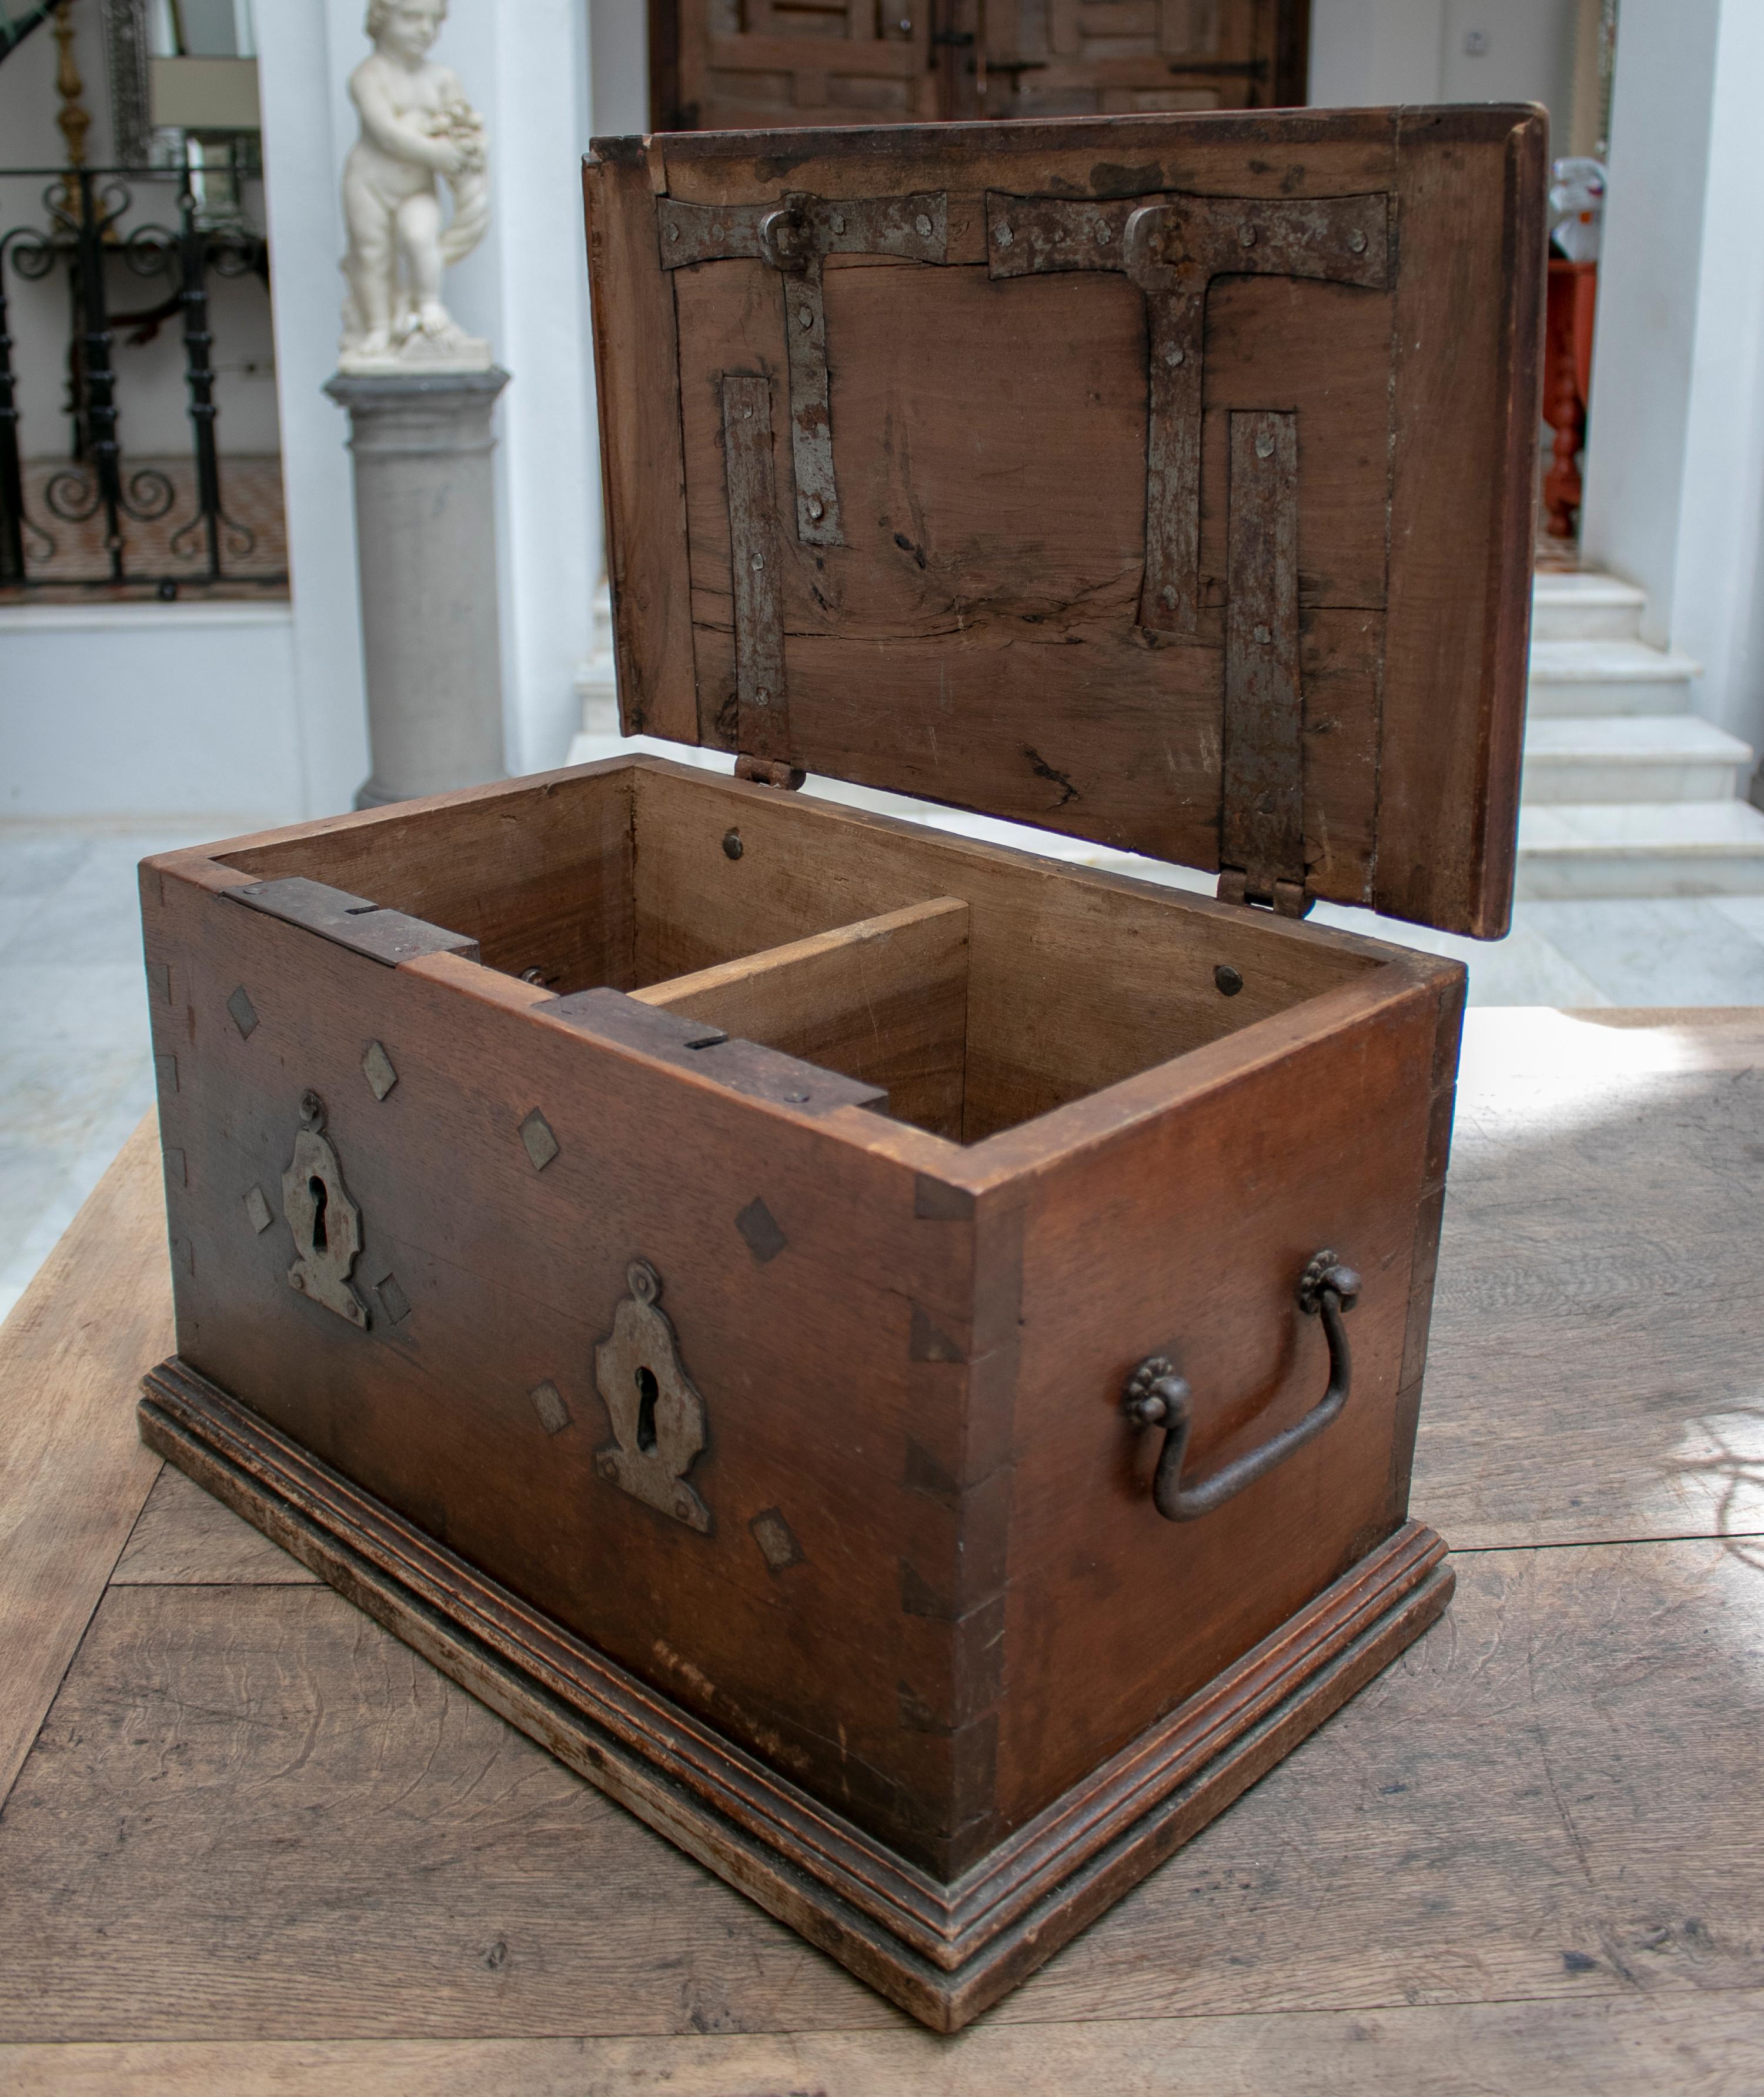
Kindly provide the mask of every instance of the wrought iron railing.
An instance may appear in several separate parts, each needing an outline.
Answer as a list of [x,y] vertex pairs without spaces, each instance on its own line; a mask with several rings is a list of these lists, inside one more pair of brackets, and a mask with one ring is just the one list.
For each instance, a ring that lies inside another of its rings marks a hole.
[[[216,212],[185,169],[0,169],[0,177],[47,177],[41,222],[0,230],[0,592],[46,587],[111,591],[126,585],[174,598],[186,585],[231,584],[278,594],[287,586],[286,565],[265,562],[257,532],[228,512],[217,435],[210,278],[269,279],[267,241],[234,208]],[[64,271],[70,304],[64,409],[69,434],[67,459],[39,482],[28,506],[8,296]],[[160,464],[131,463],[122,445],[116,334],[142,344],[182,317],[190,464],[175,475]],[[134,187],[144,183],[177,183],[174,226],[136,218]],[[96,572],[69,573],[58,541],[58,527],[101,536]],[[167,285],[166,295],[152,305],[118,311],[118,280]]]

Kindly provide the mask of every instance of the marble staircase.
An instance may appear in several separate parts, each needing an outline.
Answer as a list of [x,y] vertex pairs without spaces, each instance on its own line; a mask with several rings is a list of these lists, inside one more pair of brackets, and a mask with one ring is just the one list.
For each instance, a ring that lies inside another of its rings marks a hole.
[[1687,657],[1652,646],[1639,637],[1645,600],[1641,591],[1603,574],[1541,574],[1536,578],[1517,884],[1520,896],[1539,900],[1719,895],[1764,893],[1764,816],[1745,799],[1754,760],[1749,746],[1690,711],[1691,685],[1700,670]]

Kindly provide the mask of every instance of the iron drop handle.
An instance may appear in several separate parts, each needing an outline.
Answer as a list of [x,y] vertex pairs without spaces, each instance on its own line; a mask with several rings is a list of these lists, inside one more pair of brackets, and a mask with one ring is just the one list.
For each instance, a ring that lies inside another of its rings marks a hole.
[[1164,1426],[1167,1434],[1153,1480],[1153,1499],[1159,1514],[1173,1521],[1189,1521],[1206,1515],[1269,1472],[1332,1423],[1344,1408],[1351,1389],[1351,1359],[1343,1318],[1356,1302],[1361,1280],[1331,1251],[1323,1250],[1310,1260],[1297,1288],[1297,1306],[1307,1315],[1320,1316],[1329,1349],[1330,1381],[1322,1399],[1302,1419],[1196,1485],[1184,1486],[1180,1478],[1192,1424],[1190,1387],[1167,1359],[1150,1356],[1135,1370],[1123,1393],[1123,1410],[1136,1425]]

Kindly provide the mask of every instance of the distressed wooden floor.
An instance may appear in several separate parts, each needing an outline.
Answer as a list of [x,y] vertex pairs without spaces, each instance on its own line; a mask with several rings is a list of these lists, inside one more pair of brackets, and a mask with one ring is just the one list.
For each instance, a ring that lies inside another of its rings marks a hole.
[[597,2097],[979,2097],[979,2093],[1614,2093],[1764,2089],[1764,1009],[1726,1013],[1472,1013],[1414,1507],[1455,1546],[1459,1594],[1444,1622],[1210,1829],[975,2028],[953,2042],[928,2035],[541,1753],[135,1443],[134,1378],[170,1342],[151,1132],[129,1146],[0,1336],[0,2083],[15,2092],[597,2093]]

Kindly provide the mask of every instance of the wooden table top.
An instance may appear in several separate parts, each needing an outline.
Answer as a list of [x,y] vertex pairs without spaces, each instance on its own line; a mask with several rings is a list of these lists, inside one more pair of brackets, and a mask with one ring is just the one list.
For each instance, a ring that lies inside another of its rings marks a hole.
[[1764,1009],[1729,1012],[1472,1013],[1413,1504],[1454,1545],[1458,1595],[1443,1622],[1218,1821],[974,2028],[952,2041],[925,2032],[561,1766],[138,1445],[133,1415],[138,1375],[172,1347],[157,1161],[151,1125],[131,1139],[0,1336],[0,2089],[36,2092],[671,2093],[671,2097],[978,2097],[978,2093],[1635,2092],[1764,2089]]

